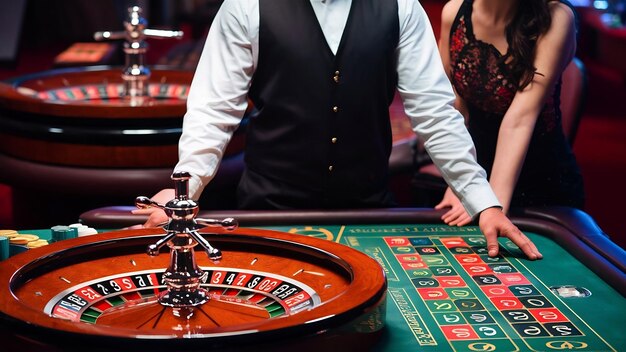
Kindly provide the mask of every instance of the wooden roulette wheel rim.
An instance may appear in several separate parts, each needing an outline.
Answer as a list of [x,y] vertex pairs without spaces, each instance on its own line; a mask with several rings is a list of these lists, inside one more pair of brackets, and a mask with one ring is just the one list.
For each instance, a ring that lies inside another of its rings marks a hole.
[[[105,168],[147,168],[170,167],[177,162],[178,141],[180,137],[193,72],[172,69],[165,66],[154,66],[148,85],[148,96],[134,100],[122,97],[124,84],[119,67],[94,66],[87,67],[49,70],[16,78],[0,83],[0,152],[18,159],[51,165]],[[234,134],[233,139],[226,151],[226,155],[235,154],[241,151],[244,145],[244,128]]]
[[93,67],[49,70],[0,83],[0,152],[18,159],[54,165],[81,167],[129,168],[136,167],[162,167],[174,164],[177,158],[177,145],[182,127],[182,118],[186,111],[187,92],[194,72],[180,71],[164,68],[155,68],[150,79],[150,95],[139,104],[122,97],[123,84],[121,69],[104,66]]
[[[379,332],[384,323],[386,284],[385,274],[377,262],[363,253],[343,245],[321,239],[266,230],[241,228],[230,232],[222,229],[211,229],[211,233],[200,231],[215,246],[222,250],[224,258],[214,266],[203,253],[196,253],[199,267],[214,273],[228,270],[290,280],[319,296],[318,304],[273,318],[252,318],[248,321],[239,322],[238,306],[228,306],[236,309],[237,319],[231,317],[229,312],[211,317],[225,320],[227,324],[209,325],[203,316],[213,314],[196,312],[193,319],[200,318],[191,325],[184,318],[181,324],[172,324],[171,308],[160,306],[156,301],[142,300],[152,312],[158,307],[165,311],[162,325],[151,322],[153,328],[135,328],[138,315],[127,302],[110,310],[118,314],[104,324],[62,319],[52,316],[48,310],[61,302],[60,297],[80,288],[95,287],[100,277],[111,281],[143,271],[157,271],[157,266],[168,261],[167,254],[151,257],[145,254],[145,248],[163,236],[161,229],[148,229],[119,231],[57,242],[45,247],[32,249],[0,263],[0,298],[0,322],[18,335],[48,345],[64,348],[78,345],[104,347],[132,346],[174,350],[238,348],[244,346],[267,347],[273,350],[298,346],[305,348],[317,345],[344,343],[354,346]],[[230,303],[215,296],[204,305],[214,302],[217,306]],[[273,296],[276,301],[284,306],[286,301]],[[210,276],[207,284],[212,288]],[[230,288],[224,288],[224,296]]]

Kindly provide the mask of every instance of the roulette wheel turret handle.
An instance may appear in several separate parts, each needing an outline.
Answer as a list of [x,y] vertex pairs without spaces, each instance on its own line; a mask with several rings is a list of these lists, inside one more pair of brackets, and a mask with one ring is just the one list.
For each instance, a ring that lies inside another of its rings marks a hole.
[[148,197],[144,196],[137,196],[135,200],[135,204],[137,208],[144,209],[152,207],[164,208],[164,206],[154,201]]
[[197,229],[207,226],[217,226],[222,227],[228,230],[232,230],[238,227],[237,221],[232,218],[226,218],[222,220],[200,218],[196,219],[199,208],[195,201],[189,199],[188,182],[191,177],[188,172],[175,172],[171,177],[174,182],[175,198],[163,205],[145,196],[140,196],[136,198],[135,203],[138,208],[144,209],[154,207],[162,209],[170,219],[165,227],[168,233],[167,235],[156,243],[149,246],[147,251],[149,255],[156,256],[163,245],[167,244],[174,249],[170,243],[176,236],[189,238],[196,242],[193,244],[199,244],[207,253],[210,259],[215,260],[221,259],[221,252],[217,249],[211,246],[209,242],[197,233]]
[[165,227],[167,234],[155,243],[148,246],[147,251],[148,255],[153,256],[158,255],[161,248],[166,244],[170,249],[170,263],[163,276],[163,280],[168,290],[159,296],[159,302],[163,305],[173,307],[191,307],[203,304],[209,300],[208,292],[199,286],[207,280],[207,274],[196,265],[194,246],[199,245],[204,249],[210,259],[216,261],[222,259],[222,252],[213,246],[196,231],[205,226],[221,226],[230,231],[237,227],[237,221],[231,217],[222,220],[204,219],[196,219],[199,208],[196,202],[189,199],[188,182],[191,177],[188,172],[175,172],[171,177],[174,182],[175,198],[162,205],[144,196],[137,197],[135,201],[136,206],[143,209],[154,207],[163,209],[170,220]]
[[122,78],[124,81],[124,97],[131,99],[131,105],[140,105],[149,98],[148,87],[148,81],[151,74],[150,70],[145,64],[145,55],[148,49],[148,45],[145,39],[146,37],[159,38],[175,38],[179,39],[183,37],[183,31],[178,31],[147,29],[148,22],[142,15],[142,9],[138,6],[133,6],[128,9],[128,17],[124,22],[125,31],[119,31],[113,32],[109,31],[95,32],[94,37],[95,41],[124,39],[125,66],[122,71]]
[[201,218],[196,218],[196,222],[199,224],[206,226],[217,226],[222,227],[228,230],[233,230],[238,227],[238,223],[236,219],[232,218],[226,218],[222,220],[209,219]]

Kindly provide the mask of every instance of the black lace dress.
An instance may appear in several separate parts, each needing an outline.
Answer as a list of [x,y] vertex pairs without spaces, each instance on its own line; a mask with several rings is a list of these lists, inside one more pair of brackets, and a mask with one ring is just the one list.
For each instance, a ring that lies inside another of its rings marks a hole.
[[[472,0],[466,0],[462,5],[452,25],[450,39],[451,80],[457,92],[464,100],[469,111],[469,129],[476,147],[479,163],[490,175],[494,159],[500,124],[515,95],[519,79],[512,74],[510,66],[502,61],[502,55],[493,45],[475,39],[471,22]],[[582,177],[570,147],[564,135],[561,124],[560,97],[561,79],[543,108],[537,121],[522,170],[512,198],[511,207],[558,205],[582,208],[584,201]]]

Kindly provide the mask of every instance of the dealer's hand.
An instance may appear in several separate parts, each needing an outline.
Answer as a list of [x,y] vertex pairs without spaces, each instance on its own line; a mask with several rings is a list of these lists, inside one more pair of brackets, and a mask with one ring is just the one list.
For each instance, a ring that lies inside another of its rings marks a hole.
[[448,187],[441,202],[435,206],[435,209],[441,209],[450,208],[447,212],[443,214],[441,218],[447,225],[452,226],[463,226],[469,224],[472,220],[471,218],[456,195],[452,191],[450,187]]
[[481,230],[486,237],[488,253],[490,257],[498,256],[499,250],[499,246],[498,237],[505,237],[509,239],[520,248],[529,259],[534,260],[544,258],[538,250],[533,242],[516,227],[505,215],[499,208],[488,208],[481,212],[479,216],[479,225]]

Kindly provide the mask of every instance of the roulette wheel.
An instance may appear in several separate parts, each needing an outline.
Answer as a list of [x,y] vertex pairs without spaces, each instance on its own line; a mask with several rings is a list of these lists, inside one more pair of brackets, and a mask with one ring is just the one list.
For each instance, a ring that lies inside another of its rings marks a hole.
[[[2,285],[0,312],[3,335],[11,348],[58,351],[74,349],[99,350],[149,348],[153,350],[235,350],[246,348],[261,350],[305,350],[343,346],[348,350],[366,347],[384,326],[386,278],[379,264],[365,254],[346,246],[316,238],[260,229],[237,229],[233,219],[221,220],[196,219],[197,205],[181,192],[186,186],[186,175],[175,174],[177,197],[163,206],[171,219],[164,231],[158,228],[119,231],[62,241],[18,255],[0,264],[0,280],[8,285]],[[155,205],[142,197],[137,203],[144,206]],[[203,248],[208,255],[196,255],[195,247]],[[161,251],[168,246],[170,250],[169,257]]]
[[148,88],[150,94],[139,103],[124,98],[124,85],[119,68],[105,67],[89,67],[52,70],[14,79],[0,85],[0,119],[1,133],[0,152],[9,157],[30,162],[69,167],[125,168],[170,167],[177,161],[177,142],[180,135],[187,94],[192,77],[192,72],[161,69],[153,70]]

